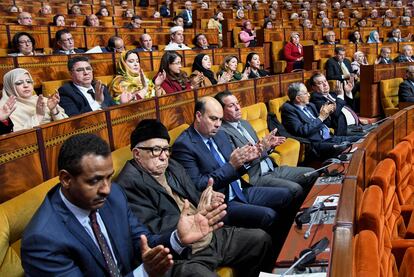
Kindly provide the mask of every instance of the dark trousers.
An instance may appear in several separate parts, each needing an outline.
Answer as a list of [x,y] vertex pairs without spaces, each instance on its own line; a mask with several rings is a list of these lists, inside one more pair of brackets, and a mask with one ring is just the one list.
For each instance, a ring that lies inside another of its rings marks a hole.
[[273,267],[274,260],[272,254],[272,246],[271,239],[267,233],[259,229],[249,229],[230,227],[224,227],[214,232],[212,240],[208,247],[201,251],[194,254],[189,254],[188,258],[184,260],[176,260],[172,272],[172,276],[183,277],[197,276],[201,277],[218,276],[214,271],[218,267],[229,266],[239,272],[238,276],[257,277],[260,271],[270,272]]

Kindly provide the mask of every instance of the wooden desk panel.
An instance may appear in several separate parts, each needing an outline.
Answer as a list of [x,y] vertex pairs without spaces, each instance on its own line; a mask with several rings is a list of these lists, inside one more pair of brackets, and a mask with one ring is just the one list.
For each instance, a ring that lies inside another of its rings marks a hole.
[[168,130],[170,130],[184,123],[191,124],[193,120],[194,109],[195,103],[195,91],[191,90],[189,91],[165,95],[158,99],[159,105],[160,121],[165,125]]
[[280,84],[279,76],[277,75],[272,75],[274,76],[270,76],[256,79],[256,103],[258,102],[262,102],[266,103],[270,100],[276,98],[281,97]]
[[393,126],[394,132],[394,146],[398,144],[401,140],[401,139],[407,135],[407,111],[403,109],[398,112],[392,116],[392,117],[394,124],[394,128]]

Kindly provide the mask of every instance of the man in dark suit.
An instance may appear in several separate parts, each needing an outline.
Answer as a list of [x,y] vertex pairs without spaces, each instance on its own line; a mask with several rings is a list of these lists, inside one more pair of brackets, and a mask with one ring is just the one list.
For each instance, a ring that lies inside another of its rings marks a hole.
[[398,94],[399,98],[399,102],[414,102],[414,66],[408,66],[406,70],[406,80],[400,84]]
[[[165,126],[154,119],[146,119],[139,123],[131,135],[131,146],[134,158],[127,162],[117,178],[117,183],[125,189],[130,208],[135,214],[148,228],[152,232],[157,233],[173,232],[177,227],[185,201],[189,202],[191,215],[214,202],[224,203],[224,194],[213,191],[212,186],[213,179],[209,179],[209,184],[201,195],[195,186],[190,185],[191,181],[184,168],[177,162],[169,158],[169,135]],[[256,277],[262,269],[268,271],[272,268],[271,239],[265,232],[259,229],[245,229],[225,226],[209,235],[192,246],[192,256],[176,262],[174,273],[178,276],[211,276],[218,266],[230,266],[238,272],[243,272],[243,276]]]
[[163,17],[171,17],[170,4],[171,6],[171,0],[165,0],[165,2],[160,8],[160,15]]
[[[89,62],[89,58],[85,56],[76,56],[68,60],[68,68],[73,79],[59,88],[60,102],[61,107],[64,108],[67,115],[71,116],[102,109],[114,105],[116,105],[109,93],[107,87],[103,85],[100,81],[94,82],[93,79],[93,69]],[[123,104],[129,101],[128,95],[124,94],[124,99],[120,99]]]
[[387,47],[382,47],[379,56],[375,62],[375,64],[389,64],[393,63],[393,61],[390,57],[391,53],[391,49]]
[[[128,206],[124,192],[117,184],[111,184],[111,178],[114,172],[110,148],[104,140],[92,134],[80,134],[69,138],[61,147],[58,159],[59,175],[60,183],[50,190],[23,234],[21,253],[23,267],[27,276],[144,276],[145,271],[149,276],[161,276],[173,266],[172,255],[180,255],[190,244],[199,241],[213,230],[222,226],[220,220],[225,214],[226,204],[213,204],[195,215],[188,215],[188,205],[186,205],[175,230],[157,235],[152,234],[133,215]],[[142,257],[143,266],[139,266]],[[171,251],[167,248],[162,245],[170,247]]]
[[204,190],[207,186],[209,178],[213,178],[214,182],[213,186],[214,190],[224,193],[228,204],[228,215],[225,220],[228,224],[242,227],[261,228],[268,231],[270,235],[275,235],[277,225],[283,223],[279,220],[283,211],[289,210],[293,197],[287,188],[275,187],[254,187],[243,180],[241,176],[246,173],[246,168],[249,162],[259,157],[261,151],[258,147],[249,145],[233,150],[228,137],[224,131],[220,130],[223,113],[220,103],[212,97],[204,97],[196,102],[194,123],[178,137],[173,146],[173,158],[185,168],[193,183],[200,191]]
[[186,1],[185,4],[185,9],[179,14],[183,17],[184,21],[184,27],[187,28],[191,28],[193,25],[192,5],[192,2],[190,1]]
[[55,41],[58,48],[53,51],[54,54],[69,54],[84,53],[85,51],[81,49],[76,48],[75,46],[75,42],[72,35],[69,30],[65,29],[60,29],[62,30],[57,31],[55,37]]
[[125,51],[125,47],[124,42],[122,38],[117,36],[111,36],[108,40],[107,46],[105,47],[101,47],[102,53],[120,53],[124,51]]
[[394,62],[400,63],[407,62],[414,62],[413,49],[411,45],[404,45],[402,48],[402,53],[396,58],[395,58]]
[[154,46],[153,48],[152,39],[150,35],[145,33],[140,36],[140,43],[141,47],[137,48],[137,51],[142,52],[151,52],[156,50],[156,48]]
[[272,133],[265,136],[260,142],[255,131],[248,121],[241,119],[241,108],[237,99],[230,91],[225,91],[217,94],[215,98],[219,101],[223,108],[223,122],[221,128],[227,133],[234,148],[240,148],[249,143],[253,145],[259,144],[264,150],[259,158],[253,161],[248,169],[249,179],[250,183],[257,186],[267,186],[284,187],[288,188],[295,197],[294,201],[300,206],[311,188],[317,176],[316,174],[308,177],[304,174],[314,170],[313,168],[284,166],[278,167],[267,154],[273,151],[274,147],[283,144],[287,138],[276,136]]
[[324,45],[336,45],[337,43],[336,41],[336,37],[335,32],[331,31],[328,31],[325,36],[324,40],[325,41],[321,43]]
[[353,83],[347,82],[343,85],[340,83],[337,84],[337,92],[331,92],[329,84],[327,81],[325,76],[321,73],[314,73],[309,80],[312,90],[310,101],[315,105],[317,110],[320,110],[322,106],[328,103],[335,103],[335,110],[327,119],[325,123],[328,127],[335,128],[335,135],[346,135],[347,131],[348,125],[359,125],[359,119],[353,109],[355,106],[355,102],[352,93]]
[[310,95],[306,87],[303,83],[292,83],[288,88],[288,95],[290,100],[283,105],[281,110],[282,120],[283,124],[288,132],[295,136],[305,138],[310,140],[313,153],[318,158],[323,159],[335,156],[337,155],[347,148],[346,145],[339,145],[344,142],[356,142],[360,137],[350,136],[332,136],[327,125],[325,123],[331,113],[332,114],[335,110],[335,104],[329,102],[321,107],[320,112],[316,109],[315,105],[309,102]]
[[341,47],[336,47],[335,50],[335,56],[327,60],[325,67],[326,69],[326,76],[327,80],[337,80],[341,81],[348,80],[351,78],[352,69],[351,62],[347,59],[345,57],[345,48]]

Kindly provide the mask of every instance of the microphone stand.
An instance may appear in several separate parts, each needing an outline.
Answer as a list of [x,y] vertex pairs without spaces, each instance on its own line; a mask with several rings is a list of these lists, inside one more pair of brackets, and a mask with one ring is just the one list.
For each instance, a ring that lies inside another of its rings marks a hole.
[[306,253],[301,257],[290,267],[282,274],[281,273],[281,277],[283,277],[289,272],[297,266],[302,260],[313,252],[312,250]]
[[305,177],[308,177],[315,173],[320,171],[331,166],[335,164],[342,163],[342,161],[338,160],[339,161],[335,161],[328,164],[318,169],[305,173],[304,174]]

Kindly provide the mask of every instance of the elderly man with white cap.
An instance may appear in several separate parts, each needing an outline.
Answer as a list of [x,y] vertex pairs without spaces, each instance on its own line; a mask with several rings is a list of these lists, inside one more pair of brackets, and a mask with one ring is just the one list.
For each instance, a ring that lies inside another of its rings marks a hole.
[[184,42],[184,37],[183,33],[184,31],[183,27],[179,26],[175,26],[171,28],[170,29],[170,42],[165,48],[165,50],[175,50],[173,51],[180,50],[187,50],[191,49],[191,48],[185,45]]

